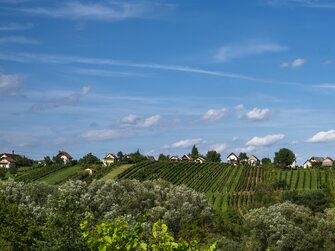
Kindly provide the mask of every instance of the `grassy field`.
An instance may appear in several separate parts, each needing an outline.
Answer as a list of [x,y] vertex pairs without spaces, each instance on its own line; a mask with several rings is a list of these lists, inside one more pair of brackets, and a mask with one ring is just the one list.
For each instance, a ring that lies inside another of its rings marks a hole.
[[68,177],[79,172],[84,168],[76,164],[76,166],[73,166],[65,168],[50,174],[42,178],[37,180],[37,182],[42,182],[53,185],[56,184],[58,184],[65,180],[67,180]]
[[123,164],[125,165],[121,165],[116,167],[111,171],[100,179],[105,181],[109,179],[113,179],[134,165],[132,164]]

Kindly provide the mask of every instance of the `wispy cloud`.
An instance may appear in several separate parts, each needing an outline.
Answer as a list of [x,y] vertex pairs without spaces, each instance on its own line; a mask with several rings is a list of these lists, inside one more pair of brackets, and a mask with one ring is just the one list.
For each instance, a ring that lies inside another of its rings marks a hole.
[[31,15],[35,15],[48,17],[53,18],[62,18],[66,19],[83,20],[110,21],[118,21],[133,18],[147,18],[150,14],[154,15],[159,9],[166,8],[171,8],[171,5],[166,5],[145,1],[132,2],[128,1],[113,1],[97,2],[85,3],[77,1],[68,1],[70,2],[63,3],[59,6],[46,7],[24,8],[19,8],[15,10]]
[[266,108],[264,109],[254,108],[245,115],[246,118],[253,121],[261,121],[267,119],[270,115],[270,109]]
[[17,74],[7,75],[9,74],[4,74],[0,73],[0,93],[12,96],[15,96],[18,92],[21,87],[23,79],[23,77]]
[[314,85],[312,86],[316,88],[327,89],[333,89],[334,91],[335,87],[335,83],[323,83],[321,84]]
[[316,143],[328,142],[332,142],[335,141],[335,130],[330,130],[328,131],[321,131],[312,136],[311,138],[307,139],[307,142]]
[[225,151],[227,147],[226,144],[220,143],[216,143],[218,144],[214,144],[210,146],[209,150],[213,150],[219,153],[221,153]]
[[335,8],[335,4],[333,1],[329,0],[261,0],[264,2],[268,5],[272,7],[287,7],[294,6],[298,7],[317,8],[326,8],[324,9],[331,8],[329,9]]
[[148,128],[153,126],[157,124],[161,118],[161,116],[160,115],[156,115],[145,118],[143,118],[139,116],[132,114],[130,114],[125,117],[121,119],[121,127],[125,127],[142,128]]
[[24,37],[18,36],[9,36],[7,37],[0,37],[0,45],[9,44],[35,44],[40,43],[36,40]]
[[215,71],[199,68],[187,66],[177,65],[170,65],[150,63],[135,63],[110,59],[95,58],[77,57],[58,55],[33,54],[29,53],[8,54],[4,53],[0,53],[0,59],[8,61],[12,61],[24,63],[30,63],[34,62],[38,63],[59,64],[72,64],[70,63],[78,64],[114,66],[129,67],[134,68],[151,69],[180,72],[200,74],[213,76],[232,79],[236,79],[255,82],[267,84],[287,85],[290,86],[304,87],[304,85],[300,83],[296,82],[291,82],[266,79],[259,78],[246,75],[219,71]]
[[254,42],[247,42],[228,46],[224,46],[217,50],[214,56],[214,59],[218,62],[225,62],[233,59],[260,54],[272,52],[281,52],[287,50],[288,48],[279,44],[271,42],[256,42],[252,41]]
[[247,142],[246,145],[247,146],[267,146],[272,145],[283,139],[286,136],[283,134],[276,134],[272,135],[267,135],[263,137],[254,137]]
[[127,71],[115,71],[109,70],[91,69],[79,69],[75,71],[75,72],[82,75],[96,76],[101,77],[141,77],[145,77],[145,75],[144,74]]
[[228,114],[229,110],[225,108],[220,108],[222,109],[210,109],[203,115],[202,119],[206,121],[215,121],[220,119],[226,115]]
[[76,104],[81,98],[85,96],[90,92],[91,88],[90,86],[84,86],[81,91],[62,98],[56,99],[46,103],[40,104],[36,104],[31,107],[31,111],[39,111],[43,110],[54,109],[63,106],[67,106]]
[[90,130],[81,134],[81,137],[87,140],[108,140],[115,139],[123,137],[124,137],[127,135],[123,132],[118,130],[112,129],[104,129],[102,130]]
[[283,68],[288,68],[290,67],[294,69],[294,68],[298,68],[303,66],[306,62],[306,60],[301,58],[298,58],[296,59],[291,62],[285,62],[280,65],[282,69]]
[[181,140],[170,145],[164,145],[163,148],[168,149],[185,148],[190,147],[194,145],[198,145],[199,144],[207,142],[200,138],[195,138],[197,139],[189,139]]
[[33,25],[31,24],[27,24],[11,23],[7,23],[9,24],[4,24],[0,25],[0,31],[10,31],[27,30],[33,28]]

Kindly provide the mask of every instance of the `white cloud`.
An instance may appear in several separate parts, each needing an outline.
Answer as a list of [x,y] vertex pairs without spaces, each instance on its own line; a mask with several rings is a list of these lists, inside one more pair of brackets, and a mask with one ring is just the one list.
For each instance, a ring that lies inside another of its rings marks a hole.
[[203,116],[203,120],[210,121],[214,121],[218,120],[224,116],[228,113],[228,109],[224,108],[220,108],[222,109],[211,109],[206,112]]
[[272,7],[292,7],[294,6],[299,7],[314,8],[318,8],[331,9],[335,8],[335,4],[329,0],[321,0],[323,1],[317,0],[263,0],[266,4]]
[[23,78],[20,76],[16,74],[10,75],[8,75],[0,73],[0,93],[7,94],[13,96],[17,94],[19,89],[20,89]]
[[170,145],[166,145],[162,147],[167,149],[171,148],[173,149],[178,148],[184,148],[191,147],[191,146],[203,143],[205,143],[205,141],[204,140],[200,138],[195,138],[197,139],[189,139],[181,140]]
[[335,130],[330,130],[328,131],[321,131],[317,133],[313,136],[306,141],[308,142],[314,143],[321,142],[328,142],[335,141]]
[[157,123],[161,118],[161,116],[159,115],[156,115],[149,117],[145,119],[140,123],[138,125],[139,128],[147,128],[152,126],[156,124],[157,124]]
[[69,106],[77,103],[81,98],[85,96],[90,92],[91,88],[90,86],[84,86],[80,92],[79,93],[75,93],[65,97],[53,100],[49,102],[41,104],[36,104],[31,107],[31,110],[34,111],[38,111],[50,109],[54,109],[63,106]]
[[332,60],[326,60],[323,62],[325,65],[329,65],[333,63]]
[[33,8],[27,8],[15,9],[18,11],[26,13],[26,14],[44,16],[54,18],[60,18],[82,20],[114,21],[118,21],[133,18],[137,18],[148,17],[151,13],[155,14],[160,9],[170,9],[173,5],[153,3],[146,1],[132,1],[134,2],[126,1],[107,1],[103,3],[96,2],[86,3],[70,1],[66,2],[60,6],[55,6],[48,8],[39,7]]
[[303,66],[306,62],[306,60],[301,58],[298,58],[296,59],[291,62],[285,62],[280,65],[281,68],[288,68],[290,67],[294,69],[294,68],[298,68]]
[[214,59],[219,62],[224,62],[228,61],[232,59],[248,56],[260,54],[271,52],[279,52],[287,50],[288,48],[279,44],[271,42],[266,43],[262,42],[257,42],[253,41],[251,42],[247,42],[239,44],[228,46],[224,46],[219,49],[214,55]]
[[10,36],[6,37],[0,37],[0,45],[9,44],[35,44],[39,43],[39,42],[33,39],[28,38],[20,36]]
[[227,146],[225,144],[219,143],[217,144],[213,144],[210,148],[210,150],[213,150],[219,153],[225,152],[223,151],[226,150]]
[[235,151],[238,152],[242,152],[249,153],[257,150],[257,147],[253,146],[246,146],[248,147],[236,148]]
[[281,140],[286,136],[282,134],[276,134],[274,135],[269,135],[262,137],[254,137],[247,142],[246,145],[249,146],[267,146],[272,145],[277,142]]
[[0,31],[10,31],[27,30],[33,28],[33,25],[31,24],[27,24],[11,23],[7,23],[9,24],[4,24],[0,25]]
[[121,119],[121,127],[125,127],[144,128],[148,128],[158,123],[158,122],[161,118],[161,116],[159,115],[155,115],[147,118],[143,118],[139,116],[131,114],[129,114],[129,115]]
[[291,65],[292,68],[297,68],[303,66],[305,64],[306,60],[301,58],[298,58],[294,60]]
[[312,86],[316,88],[327,89],[335,89],[335,83],[321,83],[323,84],[314,85]]
[[80,136],[83,138],[89,140],[103,140],[114,139],[119,138],[124,136],[125,135],[121,132],[117,130],[111,129],[107,129],[103,130],[92,130],[85,132]]
[[246,114],[246,118],[253,121],[259,121],[267,119],[270,115],[270,109],[266,108],[264,109],[254,108],[254,109],[250,111]]
[[234,110],[239,111],[239,110],[243,110],[245,108],[243,104],[238,104],[240,105],[236,105],[234,108]]
[[127,125],[133,125],[135,124],[140,120],[142,119],[138,116],[133,114],[130,114],[125,117],[121,119],[121,123]]

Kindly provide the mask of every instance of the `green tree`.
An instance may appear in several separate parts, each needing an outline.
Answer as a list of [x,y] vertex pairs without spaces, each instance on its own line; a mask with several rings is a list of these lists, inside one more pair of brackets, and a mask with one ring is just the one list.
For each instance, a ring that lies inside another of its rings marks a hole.
[[47,166],[52,165],[53,162],[52,161],[50,157],[51,156],[45,156],[44,159],[44,161]]
[[158,158],[158,161],[168,161],[169,159],[169,155],[165,155],[162,153],[161,153]]
[[99,158],[95,156],[91,153],[88,153],[88,154],[84,156],[80,159],[79,158],[78,164],[82,166],[87,167],[93,165],[97,165],[101,164],[101,162]]
[[194,160],[195,159],[199,157],[199,152],[196,146],[194,144],[191,151],[191,156]]
[[262,165],[270,165],[271,163],[271,159],[269,158],[263,158],[261,161]]
[[122,151],[119,151],[117,154],[117,159],[120,163],[121,162],[125,161],[125,156]]
[[295,160],[295,154],[290,150],[286,148],[282,148],[277,152],[275,152],[275,156],[274,161],[275,165],[276,165],[281,168],[290,168],[290,166]]
[[216,150],[210,150],[212,151],[208,151],[206,155],[206,157],[207,161],[212,162],[221,162],[221,154],[215,151]]
[[30,159],[24,156],[17,156],[16,159],[16,166],[20,167],[21,166],[33,166],[33,160]]

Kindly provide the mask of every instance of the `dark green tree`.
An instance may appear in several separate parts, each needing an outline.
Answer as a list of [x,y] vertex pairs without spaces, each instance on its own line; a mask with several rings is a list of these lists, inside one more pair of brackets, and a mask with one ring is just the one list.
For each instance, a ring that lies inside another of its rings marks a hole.
[[207,161],[212,162],[221,162],[221,154],[215,151],[216,150],[210,150],[212,151],[208,151],[206,157]]
[[78,162],[79,165],[83,166],[87,167],[85,166],[95,165],[99,165],[101,163],[100,159],[91,153],[88,153],[88,154],[81,158]]
[[285,148],[281,148],[278,152],[275,152],[274,164],[279,167],[284,169],[286,168],[290,168],[290,165],[294,162],[295,158],[295,154],[289,149]]
[[199,152],[196,146],[194,144],[191,151],[191,156],[194,160],[195,159],[199,157]]
[[117,158],[119,162],[123,162],[125,160],[125,156],[122,151],[119,151],[117,154]]
[[44,161],[47,166],[52,165],[53,162],[52,161],[50,157],[51,156],[45,156],[44,159]]
[[271,159],[269,158],[263,158],[261,161],[262,165],[267,165],[271,164]]
[[246,162],[248,159],[248,157],[246,153],[245,152],[241,152],[238,157],[241,162]]
[[162,153],[161,153],[158,158],[158,161],[168,161],[169,159],[169,155],[165,155]]
[[16,165],[17,167],[24,166],[33,166],[33,160],[30,159],[24,156],[17,156],[15,160],[16,160]]

